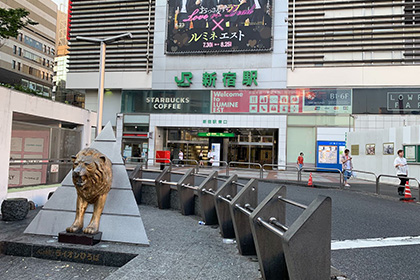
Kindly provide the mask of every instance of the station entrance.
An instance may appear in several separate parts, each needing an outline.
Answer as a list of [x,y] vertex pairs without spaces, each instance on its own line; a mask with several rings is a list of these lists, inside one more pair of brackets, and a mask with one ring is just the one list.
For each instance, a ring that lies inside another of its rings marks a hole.
[[[262,164],[274,164],[277,160],[278,129],[262,129],[240,128],[219,129],[215,128],[208,129],[204,128],[165,128],[165,149],[171,151],[171,159],[177,159],[179,151],[182,150],[184,155],[184,159],[198,160],[200,152],[202,152],[204,161],[209,159],[208,153],[219,153],[218,157],[221,161],[254,162]],[[216,151],[211,151],[215,146],[221,149]]]

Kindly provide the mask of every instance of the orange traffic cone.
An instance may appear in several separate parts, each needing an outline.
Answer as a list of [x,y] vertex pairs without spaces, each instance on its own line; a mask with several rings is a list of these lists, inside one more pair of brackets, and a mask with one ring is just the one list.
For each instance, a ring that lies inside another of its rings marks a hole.
[[313,187],[313,184],[312,173],[310,173],[308,182],[308,186]]
[[409,182],[407,180],[405,187],[405,189],[404,194],[405,194],[404,198],[401,198],[399,199],[405,202],[414,202],[415,198],[413,196],[412,198],[411,191],[409,186]]

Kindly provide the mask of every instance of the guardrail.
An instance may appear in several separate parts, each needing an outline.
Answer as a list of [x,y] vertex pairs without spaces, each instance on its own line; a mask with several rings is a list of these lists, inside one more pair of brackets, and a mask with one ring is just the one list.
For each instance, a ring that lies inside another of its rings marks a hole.
[[[295,169],[292,171],[296,171],[297,173],[298,178],[297,179],[299,182],[299,168],[297,166],[291,165],[286,165],[270,164],[263,164],[263,172],[270,172],[266,170],[265,169],[266,166],[272,167],[276,167],[277,169],[277,171],[287,171],[287,169]],[[278,168],[285,168],[285,170],[281,170]]]
[[[276,187],[262,202],[258,204],[258,180],[252,178],[245,184],[238,182],[238,175],[233,175],[226,179],[218,177],[218,172],[214,171],[207,175],[194,173],[194,168],[190,168],[178,181],[172,181],[170,165],[166,167],[156,179],[149,179],[137,178],[142,176],[140,164],[130,178],[135,187],[133,191],[138,192],[142,185],[154,186],[156,193],[147,190],[143,192],[156,196],[159,209],[171,208],[178,209],[184,215],[200,214],[206,225],[219,224],[220,233],[223,238],[236,238],[237,248],[241,255],[257,255],[263,279],[329,279],[331,260],[331,198],[320,196],[307,206],[286,198],[286,187]],[[304,210],[290,226],[286,226],[286,203]],[[195,177],[205,178],[199,185],[195,185]],[[198,214],[196,210],[197,205],[202,210]],[[218,180],[223,181],[222,185],[218,187]],[[176,203],[176,197],[180,200]],[[150,201],[149,197],[144,201]]]
[[339,173],[340,177],[340,183],[339,181],[340,187],[341,188],[343,188],[343,182],[344,180],[343,173],[340,169],[336,168],[332,168],[316,167],[302,167],[298,172],[298,179],[299,183],[302,179],[301,174],[303,172],[308,172],[320,170],[324,170],[333,171]]
[[[394,175],[381,174],[377,176],[376,183],[376,192],[379,196],[380,192],[380,178],[384,177],[389,178],[394,178],[398,179],[402,178],[395,175]],[[419,189],[419,198],[420,196],[420,183],[418,179],[413,177],[403,177],[403,179],[411,180],[415,180]]]
[[231,169],[232,165],[240,165],[238,164],[244,165],[248,165],[249,167],[247,168],[243,168],[237,167],[234,169],[247,170],[251,170],[250,166],[257,166],[259,170],[260,177],[262,180],[263,176],[263,168],[261,164],[260,163],[246,162],[240,162],[232,161],[228,163],[227,175],[229,176],[229,170]]
[[[331,261],[331,231],[332,223],[331,198],[323,196],[319,196],[308,206],[296,202],[285,198],[286,192],[286,187],[282,186],[272,191],[255,209],[250,215],[252,233],[255,241],[256,250],[261,272],[264,279],[330,279]],[[304,210],[300,216],[289,226],[286,225],[286,204],[300,208]]]

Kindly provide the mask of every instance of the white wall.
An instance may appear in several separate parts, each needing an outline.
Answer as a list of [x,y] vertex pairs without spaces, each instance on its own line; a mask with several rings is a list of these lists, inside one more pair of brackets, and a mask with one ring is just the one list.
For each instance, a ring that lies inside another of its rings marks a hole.
[[61,103],[55,102],[42,98],[22,93],[2,87],[0,87],[0,136],[0,204],[7,195],[10,151],[12,128],[12,120],[13,112],[21,113],[55,120],[77,124],[83,127],[81,145],[83,148],[91,143],[91,126],[96,125],[96,114],[87,110]]
[[287,73],[287,87],[391,87],[406,86],[419,87],[418,78],[420,74],[420,66],[412,66],[405,65],[401,66],[379,66],[357,67],[348,67],[296,68],[293,72],[289,69]]
[[[103,114],[102,125],[105,126],[109,122],[111,122],[112,126],[116,126],[116,120],[117,114],[121,112],[121,101],[122,95],[121,90],[111,90],[112,94],[104,94]],[[85,108],[92,111],[97,112],[98,108],[98,104],[97,102],[98,98],[98,94],[97,90],[85,90]]]
[[[175,76],[179,77],[181,72],[185,71],[192,72],[194,79],[190,89],[204,89],[201,82],[202,73],[216,71],[218,75],[217,86],[218,89],[227,89],[220,83],[222,73],[230,71],[242,76],[242,71],[247,70],[258,70],[258,85],[257,89],[286,88],[287,62],[287,24],[285,20],[288,18],[288,1],[273,1],[273,51],[258,53],[194,55],[164,55],[167,24],[167,0],[157,0],[155,8],[155,24],[153,54],[153,72],[152,83],[154,89],[177,89],[177,84],[173,81]],[[248,88],[237,81],[235,89],[239,89]]]
[[[155,155],[155,144],[160,141],[163,136],[159,137],[159,127],[194,127],[198,128],[202,127],[207,128],[211,127],[224,128],[266,128],[279,129],[278,142],[278,165],[286,165],[286,137],[287,115],[269,115],[265,116],[259,115],[225,115],[219,114],[215,115],[195,114],[150,114],[150,129],[153,133],[153,139],[149,139],[149,155]],[[226,120],[228,123],[211,125],[202,122],[205,120]]]
[[349,128],[348,127],[344,128],[340,127],[318,127],[317,130],[317,141],[346,141],[346,134],[349,130]]
[[[408,126],[406,127],[394,127],[394,128],[370,130],[358,131],[348,133],[347,142],[347,146],[350,150],[352,145],[359,145],[359,155],[352,155],[354,168],[358,170],[368,171],[376,173],[377,175],[384,174],[395,175],[396,171],[393,165],[397,150],[402,149],[404,144],[420,144],[420,126]],[[420,178],[420,165],[409,164],[409,176],[412,177]],[[387,143],[392,141],[394,144],[394,155],[383,155],[383,143]],[[375,155],[365,155],[365,144],[375,144]],[[367,177],[362,174],[358,174],[359,177],[372,179],[372,177]],[[396,178],[393,182],[400,182]]]
[[[125,72],[105,72],[104,88],[117,89],[151,89],[151,73],[131,71]],[[71,89],[98,89],[99,81],[99,68],[97,72],[68,72],[67,77],[66,88]]]

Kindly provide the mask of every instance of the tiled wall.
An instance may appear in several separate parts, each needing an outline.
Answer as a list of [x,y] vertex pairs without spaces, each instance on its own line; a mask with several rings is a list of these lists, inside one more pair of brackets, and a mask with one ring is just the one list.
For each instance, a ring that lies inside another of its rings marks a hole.
[[395,127],[411,126],[420,125],[420,115],[387,115],[381,114],[383,115],[355,115],[355,131],[366,130],[379,129],[383,129]]
[[[197,127],[210,128],[214,127],[221,128],[266,128],[279,129],[278,144],[278,150],[279,160],[278,164],[285,164],[286,160],[286,134],[287,116],[283,115],[271,115],[267,116],[255,115],[215,115],[193,114],[150,114],[150,131],[154,131],[154,138],[149,140],[149,146],[150,154],[155,154],[155,147],[156,141],[160,141],[157,127]],[[212,124],[215,119],[216,123]]]

